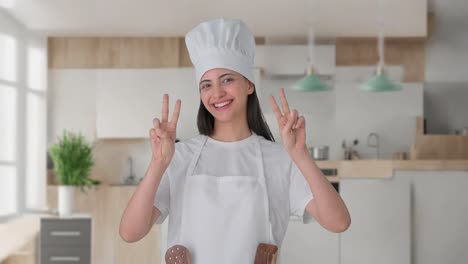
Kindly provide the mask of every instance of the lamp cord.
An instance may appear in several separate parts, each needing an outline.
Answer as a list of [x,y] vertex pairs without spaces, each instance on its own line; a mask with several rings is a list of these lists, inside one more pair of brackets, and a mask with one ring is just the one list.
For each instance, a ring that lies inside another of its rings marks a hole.
[[378,66],[381,68],[385,67],[384,66],[384,0],[379,0],[378,3],[378,19],[377,17],[378,23],[378,49],[379,61]]
[[315,39],[314,32],[314,11],[315,5],[314,0],[309,0],[309,8],[306,10],[311,10],[309,11],[307,16],[309,22],[307,23],[308,33],[308,60],[308,64],[309,68],[313,68],[314,66],[315,55],[314,50]]

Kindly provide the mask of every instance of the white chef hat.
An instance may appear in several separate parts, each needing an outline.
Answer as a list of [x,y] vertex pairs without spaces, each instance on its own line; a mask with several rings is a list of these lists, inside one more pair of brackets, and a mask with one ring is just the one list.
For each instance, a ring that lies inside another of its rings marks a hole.
[[255,52],[255,41],[253,36],[245,24],[245,23],[237,19],[225,19],[221,18],[203,22],[191,30],[185,37],[186,45],[192,62],[195,68],[197,84],[201,81],[201,77],[209,70],[216,68],[224,68],[235,71],[241,74],[254,84],[253,72],[253,68]]

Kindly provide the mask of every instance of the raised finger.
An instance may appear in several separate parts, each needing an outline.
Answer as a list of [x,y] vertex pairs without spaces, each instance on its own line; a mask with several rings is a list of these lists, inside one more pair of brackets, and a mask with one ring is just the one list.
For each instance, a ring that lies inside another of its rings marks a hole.
[[299,116],[298,111],[294,109],[290,112],[292,113],[293,124],[292,129],[295,129],[296,128]]
[[293,130],[292,129],[294,124],[296,120],[297,116],[295,116],[295,112],[290,112],[289,117],[285,125],[284,129],[287,131]]
[[272,96],[270,96],[270,102],[276,117],[279,123],[280,121],[280,120],[282,116],[281,110],[279,108],[274,97]]
[[284,88],[281,88],[280,93],[280,97],[282,104],[283,111],[285,115],[288,115],[290,112],[289,106],[287,101],[285,93]]
[[180,112],[181,105],[181,101],[179,98],[176,102],[174,109],[174,111],[171,119],[171,123],[173,126],[177,126],[175,125],[177,124]]
[[293,128],[300,128],[304,126],[305,126],[305,120],[304,116],[300,116],[298,119],[298,120],[295,127]]
[[168,94],[164,94],[163,98],[162,115],[162,119],[161,121],[163,122],[167,122],[168,120],[168,104],[169,98]]
[[159,128],[160,124],[160,122],[158,118],[154,118],[153,120],[153,124],[154,128]]
[[293,109],[292,111],[293,115],[293,124],[292,129],[295,129],[297,127],[297,123],[299,118],[299,114],[297,110]]

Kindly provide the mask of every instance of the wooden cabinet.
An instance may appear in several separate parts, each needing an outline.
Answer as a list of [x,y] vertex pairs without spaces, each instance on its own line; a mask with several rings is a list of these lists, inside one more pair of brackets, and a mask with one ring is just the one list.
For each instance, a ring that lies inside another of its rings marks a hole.
[[[114,187],[104,186],[98,186],[88,190],[86,194],[79,191],[75,192],[75,197],[74,212],[82,214],[89,214],[92,218],[92,233],[91,237],[92,253],[91,258],[93,263],[99,263],[126,264],[130,263],[149,264],[159,263],[160,259],[160,240],[159,225],[155,225],[144,238],[137,242],[133,243],[128,243],[122,240],[119,234],[119,226],[122,214],[136,188],[135,186],[118,186]],[[57,187],[48,186],[48,202],[50,208],[56,208],[57,202]]]
[[40,264],[59,264],[66,263],[87,264],[91,264],[91,218],[87,217],[79,217],[75,218],[42,218],[40,228]]
[[158,264],[161,256],[160,249],[160,225],[155,224],[145,237],[138,241],[133,243],[130,243],[123,241],[119,234],[119,226],[122,215],[128,203],[136,188],[135,186],[117,186],[115,187],[107,187],[107,195],[108,199],[106,203],[109,208],[107,214],[104,218],[105,220],[102,224],[106,227],[105,238],[108,244],[102,257],[103,261],[109,261],[107,262],[96,262],[99,263],[127,264],[129,263],[148,264]]
[[410,240],[411,236],[410,227],[411,223],[410,202],[410,185],[408,181],[394,178],[390,180],[378,179],[342,179],[340,182],[340,193],[348,208],[351,216],[352,222],[350,228],[345,232],[341,234],[340,253],[341,264],[352,264],[356,263],[365,264],[377,263],[384,264],[389,263],[410,264],[411,250]]

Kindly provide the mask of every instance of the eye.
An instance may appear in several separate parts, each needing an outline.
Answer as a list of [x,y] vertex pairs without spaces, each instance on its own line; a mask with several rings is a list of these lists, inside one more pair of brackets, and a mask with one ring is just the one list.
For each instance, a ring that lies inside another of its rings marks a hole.
[[234,79],[232,78],[227,78],[223,80],[223,83],[226,83],[234,81]]
[[209,85],[211,84],[206,83],[204,84],[201,86],[200,85],[200,90],[205,89],[211,86]]

